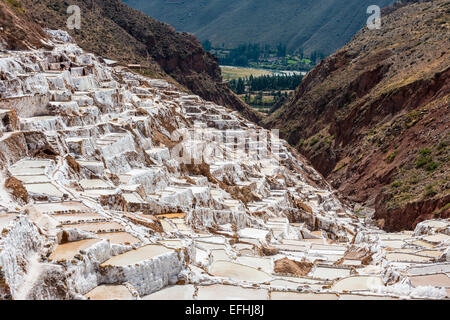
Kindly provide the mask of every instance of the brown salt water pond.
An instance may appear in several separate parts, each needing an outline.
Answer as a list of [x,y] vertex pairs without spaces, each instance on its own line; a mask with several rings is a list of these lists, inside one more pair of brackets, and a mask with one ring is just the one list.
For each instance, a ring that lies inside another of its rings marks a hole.
[[177,285],[175,286],[170,286],[163,289],[159,291],[143,297],[142,300],[193,300],[193,296],[195,292],[195,287],[192,285]]
[[82,240],[58,245],[54,251],[49,258],[50,261],[64,261],[72,259],[74,256],[80,252],[80,250],[84,250],[101,241],[103,241],[99,239],[85,239],[87,240]]

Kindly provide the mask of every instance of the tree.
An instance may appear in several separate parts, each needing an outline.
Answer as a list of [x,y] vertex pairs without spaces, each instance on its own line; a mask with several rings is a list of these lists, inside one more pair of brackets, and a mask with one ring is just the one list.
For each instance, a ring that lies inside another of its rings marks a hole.
[[210,51],[212,48],[212,43],[208,40],[206,40],[202,42],[202,45],[205,51]]
[[236,92],[237,94],[241,94],[245,93],[245,84],[242,78],[239,78],[237,82],[236,88]]

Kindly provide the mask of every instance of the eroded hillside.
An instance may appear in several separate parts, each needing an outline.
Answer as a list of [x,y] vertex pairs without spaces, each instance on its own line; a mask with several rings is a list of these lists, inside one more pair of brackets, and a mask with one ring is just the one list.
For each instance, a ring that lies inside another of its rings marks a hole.
[[265,121],[266,126],[280,128],[283,136],[313,163],[317,168],[345,198],[363,203],[376,208],[375,218],[382,227],[390,231],[414,228],[418,222],[434,217],[448,218],[450,213],[449,155],[450,91],[450,1],[440,0],[423,3],[416,3],[389,10],[390,14],[382,16],[382,28],[378,30],[363,29],[350,43],[325,60],[307,75],[297,90],[294,98]]

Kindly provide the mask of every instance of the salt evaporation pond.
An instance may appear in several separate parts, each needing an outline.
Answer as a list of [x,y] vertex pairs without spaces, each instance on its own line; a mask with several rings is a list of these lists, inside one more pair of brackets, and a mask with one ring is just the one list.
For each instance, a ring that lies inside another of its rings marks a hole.
[[147,245],[136,250],[132,250],[120,255],[113,257],[101,264],[102,267],[107,266],[121,266],[130,265],[138,263],[142,261],[148,260],[161,255],[173,252],[172,250],[160,245]]
[[380,277],[366,276],[356,276],[342,279],[337,281],[332,287],[332,291],[340,292],[358,290],[367,291],[376,289],[384,286],[384,285]]
[[247,266],[226,261],[216,261],[209,267],[209,272],[215,276],[227,278],[238,281],[261,282],[265,282],[270,281],[272,277],[268,274],[251,267]]
[[132,300],[133,296],[125,286],[121,285],[102,285],[95,288],[86,294],[85,295],[86,298],[92,300]]

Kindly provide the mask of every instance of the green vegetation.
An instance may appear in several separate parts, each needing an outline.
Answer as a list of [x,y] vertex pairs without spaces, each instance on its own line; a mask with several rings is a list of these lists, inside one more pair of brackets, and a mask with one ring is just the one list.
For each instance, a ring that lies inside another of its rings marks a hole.
[[25,10],[22,5],[22,3],[18,0],[5,0],[8,4],[18,12],[20,13],[24,13],[25,11]]
[[258,77],[253,77],[252,75],[248,78],[240,78],[236,80],[234,79],[229,82],[230,87],[235,93],[239,94],[243,94],[246,92],[264,91],[279,90],[295,90],[301,82],[303,77],[302,75],[266,75]]
[[434,189],[434,185],[430,184],[431,185],[427,185],[425,188],[424,196],[425,198],[432,197],[438,194],[438,192]]
[[387,156],[386,161],[386,162],[391,163],[394,161],[399,152],[399,150],[398,152],[397,150],[393,152]]
[[232,79],[229,83],[231,90],[237,94],[248,104],[262,112],[270,113],[277,109],[281,104],[285,102],[288,97],[296,88],[300,83],[302,79],[302,75],[284,75],[266,75],[255,77],[251,74],[249,78],[244,78]]
[[433,151],[429,148],[425,148],[419,151],[419,155],[416,160],[416,168],[423,168],[427,171],[430,172],[435,170],[439,167],[439,163],[433,161],[432,152]]
[[445,211],[450,209],[450,203],[445,204],[441,209],[440,209],[438,213],[442,213],[445,212]]
[[326,56],[322,53],[315,51],[307,56],[303,53],[303,50],[299,49],[294,51],[288,52],[285,45],[279,44],[275,47],[268,45],[262,45],[255,43],[243,44],[233,48],[212,47],[211,42],[207,40],[203,42],[203,48],[208,51],[217,56],[221,65],[229,66],[248,67],[272,70],[307,71],[311,69]]
[[402,186],[404,184],[400,181],[396,181],[392,183],[391,186],[391,187],[396,188],[398,188]]
[[337,167],[335,168],[333,172],[335,173],[340,171],[342,169],[348,165],[348,164],[344,162],[345,163],[343,163]]

